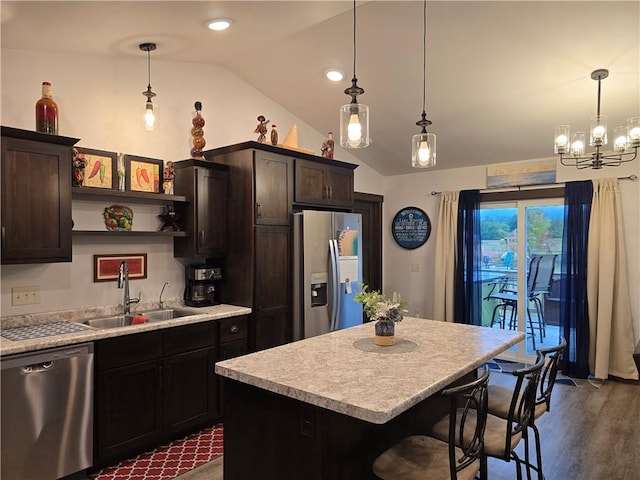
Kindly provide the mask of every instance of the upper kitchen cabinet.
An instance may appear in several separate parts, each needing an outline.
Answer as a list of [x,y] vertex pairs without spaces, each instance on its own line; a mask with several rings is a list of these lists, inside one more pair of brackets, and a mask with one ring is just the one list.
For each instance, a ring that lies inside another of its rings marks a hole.
[[299,159],[295,159],[295,202],[299,204],[306,204],[328,206],[339,208],[351,209],[354,201],[354,165],[336,161],[334,165]]
[[1,131],[2,140],[0,170],[1,208],[1,264],[70,262],[72,258],[71,170],[72,156],[71,148],[79,139],[39,133],[2,126]]
[[221,257],[225,255],[227,247],[227,202],[228,166],[200,160],[191,159],[174,163],[176,174],[174,181],[174,194],[185,196],[189,202],[185,205],[176,207],[180,217],[178,221],[187,232],[188,236],[174,239],[174,256],[179,257]]

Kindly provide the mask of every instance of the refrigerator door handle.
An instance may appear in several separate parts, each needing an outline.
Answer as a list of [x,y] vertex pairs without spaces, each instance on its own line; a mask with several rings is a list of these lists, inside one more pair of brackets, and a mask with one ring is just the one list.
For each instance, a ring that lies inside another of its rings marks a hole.
[[340,314],[341,291],[340,290],[339,265],[339,248],[336,240],[332,239],[330,242],[331,269],[332,291],[332,297],[331,331],[337,330],[339,326],[338,321]]

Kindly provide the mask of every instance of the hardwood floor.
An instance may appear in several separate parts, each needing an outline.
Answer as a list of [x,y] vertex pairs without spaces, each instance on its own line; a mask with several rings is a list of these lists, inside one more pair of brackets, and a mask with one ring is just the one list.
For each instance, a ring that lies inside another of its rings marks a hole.
[[[546,480],[637,480],[640,476],[640,385],[613,381],[597,382],[602,385],[598,388],[583,380],[578,387],[555,384],[550,411],[541,416],[537,423],[541,436],[544,473]],[[490,458],[489,465],[489,479],[494,480],[512,480],[516,478],[514,462],[508,463]],[[491,381],[497,383],[512,381],[509,374],[492,374]],[[522,458],[522,444],[517,451]]]
[[[578,387],[558,384],[554,388],[551,410],[543,415],[538,422],[542,440],[543,467],[546,480],[636,480],[640,478],[640,385],[612,381],[594,382],[581,381]],[[494,459],[489,459],[489,480],[512,480],[516,478],[514,461],[509,463]],[[190,472],[179,480],[222,479],[222,458],[207,467]],[[505,384],[513,380],[510,374],[492,373],[490,382]],[[516,451],[523,457],[521,444]]]

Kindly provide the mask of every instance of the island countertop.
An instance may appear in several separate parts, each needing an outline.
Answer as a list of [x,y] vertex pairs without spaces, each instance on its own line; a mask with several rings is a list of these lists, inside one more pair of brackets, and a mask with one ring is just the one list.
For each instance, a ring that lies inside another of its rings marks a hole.
[[396,328],[396,346],[380,347],[373,344],[373,324],[369,323],[288,344],[217,363],[215,369],[217,374],[246,384],[372,423],[383,424],[445,387],[525,338],[520,332],[406,317]]

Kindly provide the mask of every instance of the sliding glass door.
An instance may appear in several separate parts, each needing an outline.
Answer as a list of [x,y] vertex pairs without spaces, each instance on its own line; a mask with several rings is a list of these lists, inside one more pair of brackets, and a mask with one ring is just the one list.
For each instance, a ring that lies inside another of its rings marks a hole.
[[526,333],[526,342],[521,342],[506,353],[503,358],[519,361],[533,361],[536,349],[557,345],[559,337],[559,286],[563,276],[560,271],[563,227],[563,198],[486,204],[481,205],[481,221],[483,325],[495,328],[518,330]]

